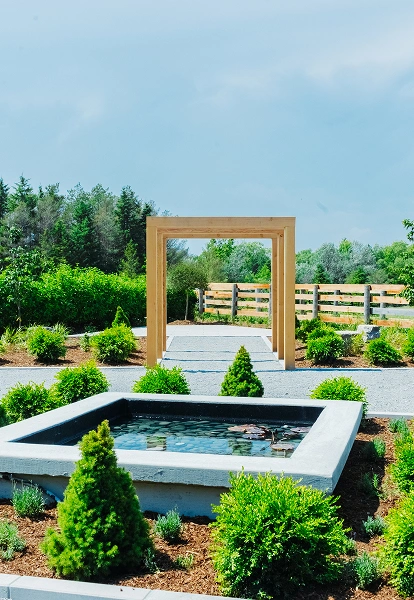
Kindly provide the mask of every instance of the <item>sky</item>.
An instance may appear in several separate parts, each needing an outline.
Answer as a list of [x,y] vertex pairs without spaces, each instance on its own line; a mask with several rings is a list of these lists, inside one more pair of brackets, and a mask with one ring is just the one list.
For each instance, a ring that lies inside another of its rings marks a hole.
[[[35,186],[58,182],[63,193],[80,182],[87,191],[98,183],[118,194],[123,186],[130,185],[142,199],[153,201],[157,207],[179,216],[296,216],[296,250],[319,247],[324,241],[337,243],[344,238],[382,246],[406,238],[401,220],[414,217],[414,0],[75,0],[65,3],[54,0],[0,0],[0,176],[12,187],[23,172]],[[192,251],[197,252],[206,241],[191,242]]]

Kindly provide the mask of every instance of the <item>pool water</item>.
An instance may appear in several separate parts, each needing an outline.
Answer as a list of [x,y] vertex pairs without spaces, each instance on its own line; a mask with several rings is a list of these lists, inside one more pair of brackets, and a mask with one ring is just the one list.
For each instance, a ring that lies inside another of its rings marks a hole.
[[111,426],[111,432],[115,441],[115,448],[126,450],[138,450],[249,456],[290,457],[294,451],[311,427],[311,423],[297,422],[268,422],[252,423],[218,420],[202,418],[188,418],[172,416],[167,417],[142,415],[137,414],[121,424]]

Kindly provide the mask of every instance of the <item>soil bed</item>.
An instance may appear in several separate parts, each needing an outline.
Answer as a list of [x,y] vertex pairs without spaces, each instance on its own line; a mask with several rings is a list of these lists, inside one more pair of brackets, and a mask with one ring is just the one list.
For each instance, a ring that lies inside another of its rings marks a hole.
[[[395,501],[385,470],[393,459],[393,435],[387,429],[387,419],[370,419],[363,431],[359,432],[335,492],[339,496],[340,514],[346,527],[350,527],[359,551],[373,551],[378,543],[378,538],[369,541],[363,530],[362,523],[369,515],[379,515],[384,516]],[[158,569],[157,573],[149,573],[146,569],[101,581],[110,584],[204,594],[220,595],[220,591],[215,581],[215,575],[209,554],[210,532],[207,518],[184,518],[185,527],[180,543],[171,545],[155,538],[156,549],[155,562]],[[37,521],[32,521],[28,519],[16,518],[9,502],[3,501],[0,505],[0,518],[8,518],[18,524],[20,534],[27,540],[27,549],[11,561],[0,561],[0,572],[47,577],[54,577],[47,566],[45,558],[38,548],[47,527],[56,526],[56,509],[49,509],[43,518]],[[335,586],[306,589],[291,597],[306,600],[344,600],[355,599],[396,600],[400,596],[382,580],[379,585],[369,591],[358,590],[348,583],[342,583]],[[364,448],[367,442],[378,436],[386,441],[387,449],[385,459],[377,463],[364,458]],[[367,472],[377,474],[381,480],[383,493],[379,496],[368,496],[359,486],[360,477]],[[193,555],[194,559],[193,566],[187,570],[177,568],[176,558]],[[152,524],[155,515],[146,512],[146,516]]]

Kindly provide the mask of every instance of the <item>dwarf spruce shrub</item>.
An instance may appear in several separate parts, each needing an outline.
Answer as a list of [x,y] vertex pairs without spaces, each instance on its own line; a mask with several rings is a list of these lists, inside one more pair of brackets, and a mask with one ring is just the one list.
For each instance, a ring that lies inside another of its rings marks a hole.
[[66,355],[66,348],[65,343],[66,335],[60,330],[49,330],[43,327],[39,326],[31,329],[28,335],[27,342],[27,349],[30,354],[40,361],[47,363],[53,362]]
[[130,354],[136,347],[136,343],[131,329],[124,325],[118,326],[106,329],[101,333],[95,336],[91,340],[91,344],[95,358],[100,362],[112,364],[122,362],[126,360]]
[[112,327],[116,327],[120,325],[124,325],[130,329],[131,325],[127,315],[126,315],[121,306],[118,306],[116,312],[115,317],[112,323]]
[[37,384],[30,381],[27,385],[19,383],[12,387],[1,400],[1,404],[5,411],[8,422],[17,422],[48,411],[63,405],[61,401],[52,391],[45,388],[44,384]]
[[77,367],[63,369],[54,376],[57,382],[54,386],[54,390],[61,399],[64,404],[69,404],[88,397],[104,392],[108,391],[109,387],[109,383],[106,377],[93,361],[90,361]]
[[147,367],[145,375],[135,382],[131,391],[138,393],[180,394],[187,395],[191,393],[189,385],[181,368],[177,367],[169,369],[160,365],[156,365],[152,367]]
[[220,505],[212,508],[217,514],[217,520],[211,525],[213,538],[213,561],[223,593],[230,596],[250,598],[272,598],[287,597],[298,588],[313,583],[326,583],[334,581],[340,576],[343,567],[339,559],[349,546],[347,532],[337,514],[336,500],[331,496],[326,496],[322,491],[302,485],[287,476],[279,478],[268,473],[255,477],[242,473],[230,475],[231,489],[221,496]]
[[400,352],[384,339],[378,338],[369,342],[364,354],[364,356],[371,365],[384,365],[397,364],[402,361],[402,356]]
[[327,333],[321,337],[311,338],[308,336],[306,355],[306,359],[310,359],[315,364],[329,364],[335,362],[339,357],[343,356],[344,348],[344,343],[341,337],[333,331]]
[[321,382],[310,394],[310,398],[326,400],[345,400],[361,402],[363,406],[363,418],[365,418],[368,410],[368,404],[365,393],[366,390],[349,377],[340,376],[340,377],[329,378]]
[[41,548],[48,558],[49,565],[58,575],[78,580],[91,580],[105,576],[117,569],[135,569],[144,563],[146,554],[153,549],[148,524],[141,513],[138,499],[129,473],[118,466],[108,422],[104,421],[96,431],[92,431],[84,436],[80,444],[81,456],[71,477],[65,492],[64,499],[58,506],[58,519],[59,531],[48,529]]
[[414,494],[411,493],[401,499],[397,506],[391,509],[385,518],[386,526],[384,533],[384,539],[385,543],[380,549],[380,558],[383,566],[390,575],[390,583],[397,589],[398,593],[405,597],[414,595],[414,529],[413,525],[414,519]]
[[263,384],[254,372],[249,353],[247,351],[244,346],[241,346],[234,359],[225,376],[221,386],[220,396],[258,397],[262,397],[264,392]]

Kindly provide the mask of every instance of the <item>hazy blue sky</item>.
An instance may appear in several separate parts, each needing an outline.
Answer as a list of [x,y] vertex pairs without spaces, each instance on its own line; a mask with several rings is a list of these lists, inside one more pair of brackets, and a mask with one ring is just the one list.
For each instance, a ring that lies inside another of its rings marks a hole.
[[24,172],[35,187],[59,181],[63,192],[80,182],[86,190],[99,182],[116,194],[127,183],[143,198],[176,215],[297,216],[297,248],[316,247],[326,241],[339,242],[343,237],[381,245],[406,237],[401,220],[414,217],[414,0],[92,0],[61,2],[54,0],[0,0],[0,176],[10,185]]

